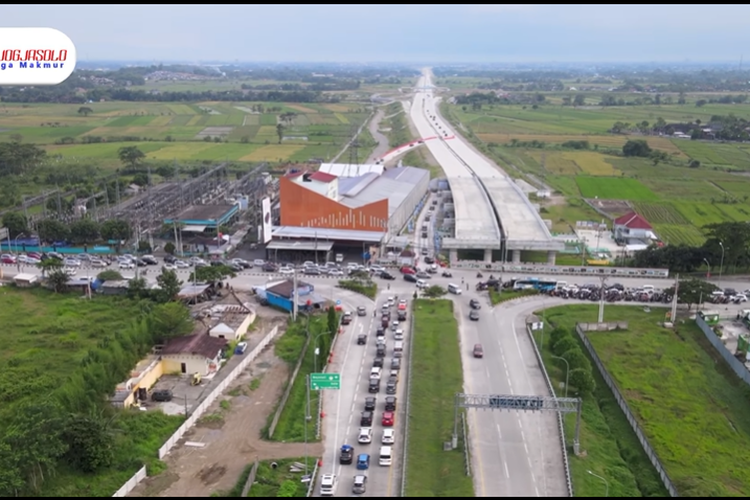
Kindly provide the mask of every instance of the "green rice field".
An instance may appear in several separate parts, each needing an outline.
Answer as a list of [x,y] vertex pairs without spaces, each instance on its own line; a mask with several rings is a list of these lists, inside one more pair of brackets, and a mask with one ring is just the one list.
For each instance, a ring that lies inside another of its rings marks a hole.
[[577,176],[575,180],[581,193],[584,198],[617,199],[635,201],[654,201],[658,200],[657,195],[636,179],[611,177]]

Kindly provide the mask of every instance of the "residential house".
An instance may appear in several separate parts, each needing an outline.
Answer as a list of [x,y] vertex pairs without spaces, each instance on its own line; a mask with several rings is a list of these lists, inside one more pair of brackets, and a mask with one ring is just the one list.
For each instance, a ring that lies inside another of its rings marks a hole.
[[633,211],[615,219],[613,228],[614,238],[617,241],[623,241],[627,244],[630,244],[632,240],[638,240],[644,242],[657,239],[652,227],[645,218]]
[[203,334],[195,334],[170,339],[162,348],[160,353],[164,364],[164,373],[171,373],[192,374],[197,373],[205,375],[215,372],[219,369],[224,349],[228,343],[226,339]]
[[241,340],[245,335],[256,317],[256,313],[249,307],[244,305],[230,304],[218,304],[203,312],[202,315],[211,322],[207,333],[213,337],[222,338],[229,340]]

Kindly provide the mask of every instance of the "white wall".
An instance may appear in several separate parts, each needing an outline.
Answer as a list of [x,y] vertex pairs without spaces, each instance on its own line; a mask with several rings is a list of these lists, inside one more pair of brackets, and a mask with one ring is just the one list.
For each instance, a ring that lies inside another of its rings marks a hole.
[[191,375],[196,372],[202,375],[206,375],[211,372],[211,364],[215,366],[214,371],[218,368],[219,356],[213,359],[209,359],[203,356],[188,354],[171,354],[163,356],[164,368],[164,373],[181,373],[181,364],[186,363],[186,374]]

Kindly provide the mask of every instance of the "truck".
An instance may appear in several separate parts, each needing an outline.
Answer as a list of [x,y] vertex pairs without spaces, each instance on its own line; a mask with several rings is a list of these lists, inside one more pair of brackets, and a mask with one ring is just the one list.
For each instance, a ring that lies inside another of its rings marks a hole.
[[337,253],[335,256],[335,261],[337,264],[341,264],[344,260],[344,255],[340,253]]
[[342,319],[341,321],[342,325],[348,325],[351,323],[352,319],[352,313],[348,311],[343,314]]

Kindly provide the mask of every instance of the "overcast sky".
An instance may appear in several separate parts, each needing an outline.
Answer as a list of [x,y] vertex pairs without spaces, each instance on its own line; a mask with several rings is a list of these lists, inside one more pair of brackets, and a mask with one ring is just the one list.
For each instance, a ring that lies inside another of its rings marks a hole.
[[472,5],[225,5],[32,5],[2,5],[1,26],[50,26],[65,32],[77,46],[79,60],[146,61],[236,61],[351,62],[563,62],[737,61],[750,45],[750,5]]

